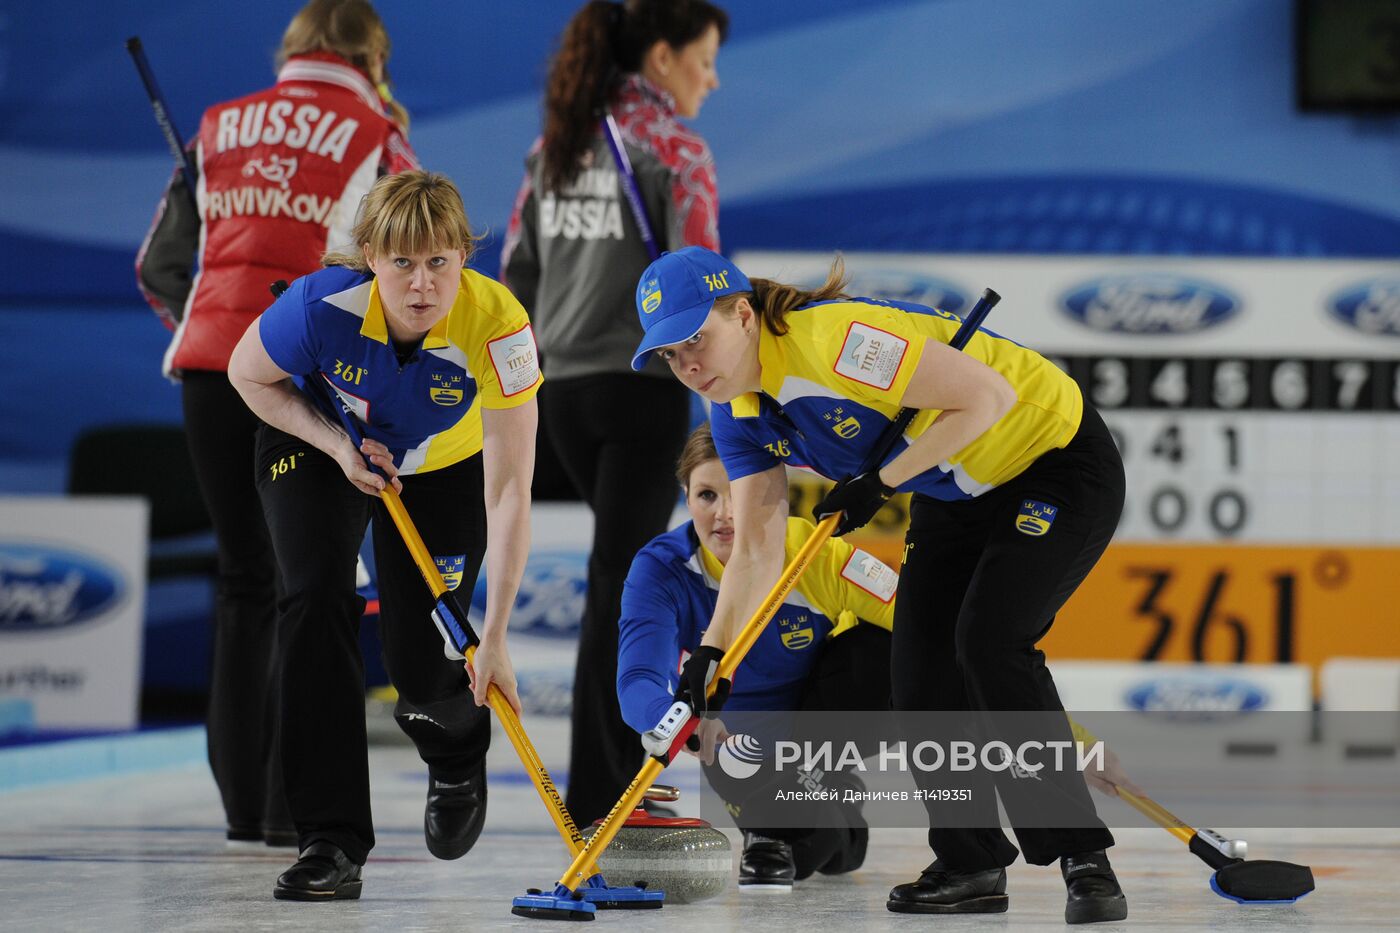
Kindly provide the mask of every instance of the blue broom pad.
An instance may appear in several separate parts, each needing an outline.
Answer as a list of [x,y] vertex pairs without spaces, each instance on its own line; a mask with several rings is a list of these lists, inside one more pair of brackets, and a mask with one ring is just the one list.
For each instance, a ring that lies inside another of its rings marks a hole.
[[533,919],[543,919],[581,921],[590,921],[594,919],[596,907],[562,885],[557,885],[555,891],[547,894],[538,889],[529,889],[529,893],[514,898],[512,904],[512,914]]

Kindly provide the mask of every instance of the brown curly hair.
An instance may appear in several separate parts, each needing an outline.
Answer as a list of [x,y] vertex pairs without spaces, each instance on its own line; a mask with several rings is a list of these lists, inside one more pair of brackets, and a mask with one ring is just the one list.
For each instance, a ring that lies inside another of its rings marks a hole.
[[581,157],[588,149],[599,120],[623,75],[640,70],[643,56],[660,40],[677,50],[701,37],[713,24],[724,42],[728,29],[728,14],[707,0],[626,0],[625,4],[603,0],[591,0],[574,15],[561,36],[558,50],[551,60],[544,99],[543,178],[546,190],[556,190],[571,183],[578,175]]

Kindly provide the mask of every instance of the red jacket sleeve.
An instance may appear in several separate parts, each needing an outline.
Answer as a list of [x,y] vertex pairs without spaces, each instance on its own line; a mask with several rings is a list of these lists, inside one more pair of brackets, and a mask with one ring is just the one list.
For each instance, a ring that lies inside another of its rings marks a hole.
[[538,209],[530,175],[527,170],[517,193],[501,256],[500,281],[508,287],[529,313],[534,314],[540,274],[539,252],[536,237],[536,213]]
[[707,146],[702,141],[698,148],[685,147],[681,158],[674,168],[673,193],[685,245],[697,245],[719,252],[720,248],[718,228],[718,198],[714,163]]

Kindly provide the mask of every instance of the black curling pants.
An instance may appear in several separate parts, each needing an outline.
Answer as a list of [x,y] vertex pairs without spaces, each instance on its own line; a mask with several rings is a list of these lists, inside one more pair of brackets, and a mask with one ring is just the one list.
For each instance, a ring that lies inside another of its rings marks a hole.
[[[1122,512],[1124,480],[1122,460],[1099,414],[1087,405],[1080,429],[1067,447],[1044,454],[1016,479],[976,499],[948,503],[915,495],[897,597],[892,656],[893,699],[896,710],[1060,711],[1064,710],[1042,652],[1035,647],[1052,625],[1057,611],[1085,578],[1107,546]],[[996,804],[998,791],[1028,863],[1047,864],[1064,855],[1107,848],[1114,838],[1097,817],[1084,780],[1076,770],[1044,768],[1043,781],[1015,780],[1004,771],[994,780],[985,770],[958,776],[959,784],[972,790],[975,827],[941,825],[948,804],[928,800],[931,848],[951,869],[978,870],[1011,864],[1018,852],[1000,829]],[[1046,533],[1034,536],[1017,529],[1017,518],[1026,499],[1059,508]],[[1037,828],[1025,825],[1037,807],[1070,808],[1080,819],[1070,828]],[[1072,741],[1067,719],[1061,733],[1037,739]],[[965,825],[968,810],[958,804]]]
[[594,536],[588,564],[586,600],[579,641],[573,692],[570,758],[566,805],[577,825],[584,826],[608,814],[639,769],[645,756],[635,732],[623,721],[616,693],[618,626],[622,586],[636,553],[653,538],[665,531],[680,494],[674,471],[688,431],[689,391],[673,380],[637,375],[608,374],[547,382],[540,392],[540,409],[566,475],[594,513]]
[[[887,711],[890,707],[890,675],[891,633],[875,625],[863,622],[822,644],[819,658],[804,684],[798,712],[854,711]],[[765,828],[752,825],[742,816],[745,799],[752,796],[771,801],[775,789],[804,790],[806,786],[799,783],[802,772],[790,772],[777,783],[764,783],[756,788],[727,776],[718,765],[702,766],[709,784],[726,803],[742,829],[792,844],[797,877],[802,879],[821,869],[829,874],[853,870],[863,862],[869,833],[856,805],[834,803],[819,805],[839,807],[847,825],[843,828],[827,825],[811,828]],[[820,778],[827,788],[839,790],[864,786],[839,774],[827,774]],[[872,733],[868,742],[859,742],[862,754],[875,755],[877,735]]]
[[186,437],[203,499],[214,527],[218,556],[207,723],[208,757],[231,831],[256,835],[267,829],[284,829],[292,825],[284,792],[276,727],[278,717],[275,622],[276,616],[275,563],[255,484],[254,451],[258,421],[245,405],[223,371],[185,371],[181,386]]
[[[319,839],[336,844],[354,863],[363,864],[373,844],[365,721],[365,680],[357,633],[364,602],[355,592],[356,555],[372,516],[381,628],[385,667],[400,697],[395,717],[436,779],[465,780],[483,763],[490,741],[489,709],[475,706],[462,661],[445,658],[442,638],[430,617],[435,602],[381,501],[354,488],[334,461],[299,439],[264,425],[258,433],[258,485],[283,583],[278,620],[278,642],[282,660],[281,745],[287,794],[302,850]],[[403,477],[402,501],[435,561],[462,576],[457,589],[469,598],[484,554],[486,533],[482,463],[480,454],[449,467]]]

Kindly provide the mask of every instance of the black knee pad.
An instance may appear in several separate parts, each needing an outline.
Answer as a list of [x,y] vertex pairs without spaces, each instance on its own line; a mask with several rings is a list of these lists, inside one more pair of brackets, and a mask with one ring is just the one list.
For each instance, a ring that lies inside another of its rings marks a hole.
[[487,714],[485,708],[475,706],[470,693],[435,701],[412,703],[401,695],[395,705],[394,718],[406,734],[413,738],[421,735],[430,739],[439,739],[444,735],[460,735],[479,727],[484,722]]

